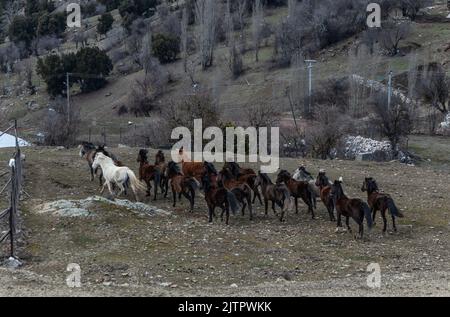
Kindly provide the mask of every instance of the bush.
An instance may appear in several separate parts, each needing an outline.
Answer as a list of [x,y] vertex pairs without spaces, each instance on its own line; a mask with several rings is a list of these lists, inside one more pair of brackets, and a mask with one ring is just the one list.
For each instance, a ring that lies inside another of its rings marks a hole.
[[42,124],[42,130],[44,134],[44,145],[51,146],[64,146],[68,147],[76,144],[76,139],[79,133],[80,121],[80,116],[78,111],[75,107],[71,107],[69,115],[65,100],[61,98],[57,98],[52,102],[48,111],[48,114],[45,118]]
[[153,55],[158,58],[161,63],[169,63],[175,61],[176,58],[180,51],[180,42],[178,38],[170,35],[160,34],[156,34],[152,40],[152,47]]
[[112,26],[114,22],[114,19],[110,12],[102,14],[98,21],[99,23],[97,26],[97,30],[99,34],[105,35],[106,33],[112,29]]
[[[59,56],[54,54],[38,60],[37,69],[37,73],[43,78],[47,85],[47,91],[51,96],[65,95],[66,85],[65,73],[87,74],[88,76],[71,77],[70,81],[71,85],[75,82],[80,84],[82,92],[90,92],[102,88],[106,83],[105,75],[107,77],[113,68],[111,60],[105,52],[97,48],[82,48],[75,54],[72,53]],[[89,78],[93,75],[97,75],[102,78]]]

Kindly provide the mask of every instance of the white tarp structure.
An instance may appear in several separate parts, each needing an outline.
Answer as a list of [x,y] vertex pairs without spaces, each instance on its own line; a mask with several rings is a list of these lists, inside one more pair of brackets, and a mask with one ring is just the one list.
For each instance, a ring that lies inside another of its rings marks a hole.
[[[7,148],[14,147],[16,146],[15,141],[15,137],[12,135],[5,133],[6,134],[1,134],[4,133],[0,131],[0,148]],[[19,146],[23,147],[26,146],[30,146],[31,144],[24,140],[19,138]]]

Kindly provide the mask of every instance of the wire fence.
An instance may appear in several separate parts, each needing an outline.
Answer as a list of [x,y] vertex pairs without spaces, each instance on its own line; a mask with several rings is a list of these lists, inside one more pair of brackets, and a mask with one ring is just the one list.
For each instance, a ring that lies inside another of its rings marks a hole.
[[15,152],[8,165],[10,171],[2,172],[0,170],[0,178],[6,177],[9,173],[9,177],[4,185],[0,189],[0,195],[7,193],[8,207],[0,212],[0,221],[6,223],[8,229],[0,234],[0,244],[3,243],[9,239],[9,247],[10,245],[9,255],[10,259],[17,259],[16,252],[16,248],[15,248],[18,235],[21,233],[20,208],[20,202],[21,194],[24,193],[22,186],[23,184],[23,175],[22,156],[18,134],[17,123],[15,120],[14,124],[3,132],[0,132],[0,138],[8,132],[13,130],[15,139]]

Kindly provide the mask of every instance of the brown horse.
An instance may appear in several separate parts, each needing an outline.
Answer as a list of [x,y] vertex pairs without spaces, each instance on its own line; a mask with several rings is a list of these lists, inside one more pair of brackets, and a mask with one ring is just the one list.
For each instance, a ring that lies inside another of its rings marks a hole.
[[166,175],[167,164],[165,160],[165,156],[163,152],[160,150],[159,150],[156,155],[155,158],[155,164],[160,170],[161,177],[160,184],[161,190],[164,191],[164,190],[167,186],[168,182]]
[[282,184],[274,184],[268,176],[264,173],[258,172],[258,176],[255,180],[255,186],[261,186],[262,190],[262,194],[264,198],[265,212],[266,217],[268,213],[268,204],[270,200],[272,203],[272,209],[276,216],[277,214],[275,208],[275,204],[279,206],[282,210],[280,218],[280,221],[283,221],[285,210],[285,201],[290,199],[290,193],[286,185]]
[[224,165],[222,170],[228,170],[236,180],[246,182],[254,192],[254,196],[252,201],[253,205],[258,197],[260,204],[262,204],[261,196],[259,190],[257,186],[255,186],[255,180],[257,176],[255,171],[252,169],[245,169],[240,167],[238,163],[232,162],[226,162]]
[[394,231],[397,232],[395,217],[403,218],[404,216],[397,208],[394,201],[390,195],[384,193],[380,193],[375,179],[371,178],[366,178],[362,186],[361,190],[368,193],[368,198],[367,200],[372,212],[372,218],[375,225],[376,213],[379,210],[381,213],[384,225],[383,228],[383,233],[385,233],[387,229],[386,211],[389,210],[392,218],[393,226]]
[[[183,175],[178,166],[175,162],[171,161],[168,164],[167,173],[166,171],[167,176],[170,181],[173,195],[173,207],[176,207],[176,198],[177,194],[182,195],[188,199],[190,203],[190,212],[193,212],[194,205],[195,199],[195,192],[198,187],[198,183],[195,178]],[[164,197],[167,197],[168,190],[166,189]]]
[[287,186],[291,196],[294,197],[295,203],[296,212],[298,215],[298,198],[301,198],[308,207],[308,211],[312,214],[312,219],[315,219],[313,204],[313,197],[314,193],[309,189],[309,185],[307,182],[294,180],[289,172],[285,170],[281,170],[278,175],[276,183],[278,184],[283,183]]
[[182,169],[183,174],[186,176],[195,177],[198,182],[202,182],[202,177],[206,171],[203,162],[191,162],[187,157],[187,156],[184,151],[184,147],[181,147],[179,151],[179,155],[181,159]]
[[224,164],[224,168],[229,169],[235,178],[237,179],[241,176],[246,175],[256,175],[256,172],[252,169],[248,168],[248,169],[241,168],[238,163],[234,162],[227,162]]
[[213,216],[215,216],[215,209],[218,207],[222,209],[221,218],[223,222],[224,212],[226,215],[226,224],[229,225],[230,208],[234,215],[239,209],[239,205],[235,194],[224,187],[220,187],[212,183],[209,174],[204,174],[202,178],[202,186],[205,193],[205,200],[207,204],[208,208],[209,220],[210,224],[213,220]]
[[334,214],[334,204],[331,195],[332,186],[331,186],[328,178],[326,175],[325,171],[320,171],[317,177],[315,185],[320,189],[320,196],[321,200],[325,206],[330,216],[330,220],[333,222],[336,221]]
[[247,205],[250,213],[250,220],[254,219],[253,218],[252,203],[251,199],[252,195],[252,189],[245,180],[236,180],[228,169],[224,168],[219,174],[219,180],[225,188],[233,192],[238,200],[242,205],[242,215],[245,215],[245,209]]
[[144,181],[147,186],[147,196],[152,195],[150,194],[152,187],[151,182],[154,181],[154,196],[153,200],[155,201],[157,197],[158,187],[161,181],[161,172],[158,166],[149,164],[147,154],[148,156],[148,151],[144,149],[141,149],[138,155],[137,162],[140,163],[139,172],[139,177],[140,181]]
[[372,218],[369,206],[363,200],[359,199],[351,199],[346,196],[343,190],[342,185],[342,179],[338,180],[340,181],[336,180],[332,186],[331,194],[337,213],[337,224],[338,228],[342,226],[341,218],[342,216],[346,217],[346,222],[347,228],[351,233],[351,228],[349,224],[349,218],[351,218],[358,224],[359,228],[359,233],[361,240],[363,236],[364,227],[363,222],[365,217],[369,228],[370,229],[373,225]]

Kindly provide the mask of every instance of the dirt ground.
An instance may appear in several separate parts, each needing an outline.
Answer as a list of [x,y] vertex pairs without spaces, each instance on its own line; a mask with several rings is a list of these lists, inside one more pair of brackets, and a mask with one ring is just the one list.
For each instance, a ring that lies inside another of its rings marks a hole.
[[[377,179],[381,188],[393,195],[398,206],[407,217],[399,220],[399,233],[381,234],[381,217],[376,226],[363,241],[355,240],[352,234],[345,232],[335,232],[335,224],[329,221],[324,207],[319,202],[316,220],[312,220],[302,204],[300,215],[290,212],[285,223],[280,223],[272,213],[266,218],[259,203],[255,204],[256,214],[254,221],[240,215],[233,216],[228,227],[218,219],[208,225],[203,197],[197,197],[195,213],[188,213],[186,200],[173,209],[170,200],[159,196],[156,202],[148,201],[149,205],[172,212],[168,215],[144,215],[108,205],[99,205],[92,209],[89,217],[62,217],[40,212],[38,205],[62,199],[84,199],[98,194],[98,182],[90,182],[87,163],[79,158],[77,150],[60,150],[53,148],[30,148],[25,150],[25,189],[32,196],[23,201],[22,215],[24,226],[24,237],[19,246],[19,256],[24,265],[16,271],[0,268],[0,296],[30,295],[109,296],[201,296],[351,296],[355,295],[370,296],[450,296],[448,265],[450,257],[450,194],[448,190],[448,172],[426,163],[414,167],[395,163],[300,160],[288,159],[281,161],[282,168],[292,171],[302,162],[315,174],[323,167],[333,179],[343,176],[346,192],[353,197],[366,198],[360,190],[363,178],[369,175]],[[367,265],[377,262],[381,268],[381,289],[370,289],[367,285]],[[78,263],[81,268],[81,288],[71,289],[66,284],[68,263]],[[137,172],[137,148],[112,149],[125,162]],[[5,166],[10,150],[0,150],[0,165]],[[1,245],[0,257],[4,258],[7,253],[6,245]],[[6,197],[1,196],[0,207],[4,206]]]

